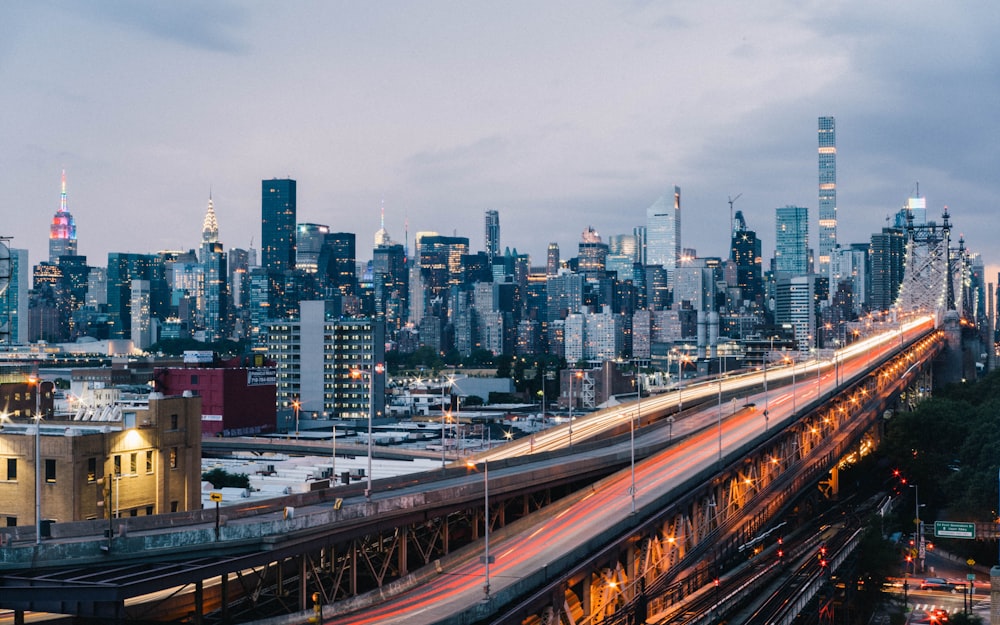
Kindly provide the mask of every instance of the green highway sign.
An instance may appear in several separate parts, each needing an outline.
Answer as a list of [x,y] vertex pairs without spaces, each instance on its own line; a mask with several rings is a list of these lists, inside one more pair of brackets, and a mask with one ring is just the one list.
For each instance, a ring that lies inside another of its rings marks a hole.
[[950,538],[971,539],[975,539],[975,523],[958,522],[936,521],[934,524],[934,536],[940,538]]

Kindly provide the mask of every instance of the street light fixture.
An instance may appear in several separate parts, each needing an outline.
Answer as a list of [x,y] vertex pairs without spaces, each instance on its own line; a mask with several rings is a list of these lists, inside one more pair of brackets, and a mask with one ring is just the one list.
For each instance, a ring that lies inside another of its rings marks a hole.
[[[630,414],[630,451],[631,483],[629,491],[631,499],[631,511],[634,515],[636,511],[635,498],[636,489],[635,482],[635,420]],[[641,425],[641,379],[637,371],[636,377],[637,393],[637,408],[636,415]]]
[[372,464],[373,444],[372,425],[374,414],[375,374],[384,374],[385,368],[382,363],[376,363],[373,368],[369,370],[355,369],[351,370],[351,377],[356,379],[367,375],[369,382],[369,408],[368,412],[367,469],[367,487],[365,491],[365,496],[368,501],[371,501],[372,487]]
[[292,402],[292,406],[294,410],[295,418],[295,437],[297,441],[299,437],[299,417],[301,404],[300,400],[297,399]]
[[922,530],[922,522],[920,518],[919,486],[915,484],[908,485],[915,490],[915,513],[914,522],[916,527],[915,540],[915,545],[917,549],[917,556],[914,560],[914,575],[916,575],[918,567],[918,559],[920,562],[919,569],[923,571],[924,545],[924,540]]
[[573,379],[574,377],[579,379],[582,387],[583,372],[578,370],[571,372],[569,391],[569,400],[570,404],[569,409],[569,427],[568,431],[569,441],[569,446],[572,447],[573,421],[573,407],[574,403],[573,388]]
[[31,376],[29,379],[29,384],[35,387],[35,408],[33,416],[35,420],[35,508],[36,534],[36,545],[41,545],[41,459],[40,438],[41,410],[41,402],[42,382],[39,376]]
[[[485,581],[484,586],[484,601],[488,602],[491,598],[490,591],[490,565],[493,559],[490,553],[489,535],[490,531],[489,485],[488,470],[488,460],[483,457],[484,495],[484,556],[480,559],[484,564]],[[476,463],[469,459],[467,466],[472,469],[476,469]]]

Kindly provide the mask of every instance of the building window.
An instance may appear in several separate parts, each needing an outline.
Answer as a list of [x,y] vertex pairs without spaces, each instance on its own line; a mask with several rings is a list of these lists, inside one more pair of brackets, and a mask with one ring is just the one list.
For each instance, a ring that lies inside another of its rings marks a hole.
[[190,383],[193,385],[197,385],[199,381],[199,376],[195,374],[194,374],[190,376]]
[[173,430],[177,430],[178,428],[178,415],[176,414],[171,414],[170,417],[170,429]]
[[135,451],[130,454],[130,474],[134,475],[137,474],[137,459],[138,455]]
[[6,519],[6,526],[9,527],[16,527],[17,525],[17,517],[15,516],[7,516]]
[[153,451],[149,449],[146,453],[146,473],[149,474],[153,473],[154,470],[153,465]]
[[45,479],[46,483],[56,483],[56,459],[45,459]]
[[7,481],[17,481],[17,458],[8,458],[7,461]]
[[178,510],[178,501],[174,500],[176,501],[171,501],[171,506],[170,504],[171,512],[177,512]]
[[121,475],[121,455],[115,455],[113,461],[113,471],[114,475],[119,476]]
[[96,481],[96,473],[97,459],[92,457],[87,459],[87,479],[88,483],[92,483]]
[[148,517],[154,514],[154,507],[151,505],[146,507],[145,513]]
[[178,465],[178,448],[173,446],[170,450],[169,465],[171,469],[176,469]]

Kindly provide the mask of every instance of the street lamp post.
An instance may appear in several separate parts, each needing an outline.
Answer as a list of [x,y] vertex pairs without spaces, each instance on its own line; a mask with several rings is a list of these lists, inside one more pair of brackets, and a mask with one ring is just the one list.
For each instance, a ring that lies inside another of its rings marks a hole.
[[924,548],[924,543],[922,531],[922,523],[920,517],[919,490],[919,486],[914,483],[909,486],[915,489],[915,514],[914,521],[916,529],[915,538],[914,542],[917,549],[917,556],[914,560],[914,575],[916,575],[918,567],[922,572],[923,568]]
[[[635,495],[636,491],[635,482],[635,420],[630,415],[630,456],[631,478],[631,484],[629,491],[631,502],[631,512],[634,514],[636,510],[635,501]],[[641,425],[641,378],[639,378],[637,373],[636,381],[637,383],[637,395],[638,399],[636,415]]]
[[299,420],[300,408],[301,404],[300,400],[297,399],[292,402],[292,406],[294,410],[295,420],[295,437],[297,441],[299,437]]
[[763,379],[764,401],[764,406],[763,415],[765,422],[765,433],[768,429],[768,418],[769,420],[768,404],[767,367],[768,361],[773,350],[773,335],[770,339],[770,346],[768,351],[763,360]]
[[569,411],[568,415],[569,425],[569,445],[572,446],[572,432],[573,410],[573,379],[575,376],[575,372],[571,370],[569,384]]
[[372,487],[372,471],[373,437],[372,426],[374,415],[374,407],[375,375],[383,373],[385,369],[383,364],[377,362],[372,369],[367,371],[359,369],[355,369],[351,371],[351,376],[355,378],[359,378],[363,376],[368,376],[369,382],[369,404],[368,417],[367,464],[367,487],[365,491],[365,496],[368,501],[371,501]]
[[721,363],[718,390],[718,458],[721,463],[722,460],[722,392],[723,380],[725,373],[725,361],[724,357],[720,356]]
[[[484,555],[482,559],[484,566],[485,581],[484,586],[484,601],[489,601],[491,597],[490,592],[490,565],[493,559],[490,553],[489,535],[490,533],[490,519],[489,496],[488,459],[484,458],[483,461],[484,469],[483,473],[484,477]],[[471,459],[467,463],[468,467],[474,469],[476,465]]]
[[36,532],[36,545],[41,545],[41,487],[40,434],[41,412],[40,408],[41,402],[41,378],[33,376],[29,379],[29,383],[35,386],[35,409],[34,416],[36,425],[35,432],[35,507]]

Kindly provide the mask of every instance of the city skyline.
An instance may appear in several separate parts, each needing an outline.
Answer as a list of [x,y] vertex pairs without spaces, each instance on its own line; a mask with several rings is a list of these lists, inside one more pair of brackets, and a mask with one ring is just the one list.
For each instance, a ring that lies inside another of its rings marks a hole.
[[[104,264],[108,253],[197,248],[207,199],[212,195],[224,247],[260,247],[260,180],[288,176],[299,181],[298,220],[357,234],[359,259],[369,258],[383,205],[387,232],[399,243],[421,230],[464,236],[479,250],[484,211],[499,210],[502,248],[516,248],[541,266],[549,242],[557,241],[569,257],[589,225],[607,239],[645,223],[645,209],[676,184],[684,191],[683,246],[706,256],[727,256],[730,196],[772,256],[775,208],[789,204],[807,207],[816,225],[816,119],[832,115],[838,122],[838,242],[866,242],[920,185],[932,220],[948,205],[957,231],[996,277],[996,259],[988,256],[996,231],[990,213],[997,189],[989,168],[997,159],[991,135],[992,52],[988,24],[973,12],[915,3],[906,11],[851,2],[835,7],[781,5],[765,8],[718,2],[684,8],[603,3],[491,6],[486,3],[358,6],[305,3],[274,12],[265,5],[176,3],[143,7],[102,1],[81,9],[69,3],[4,7],[0,58],[9,123],[0,127],[0,168],[9,176],[0,198],[13,246],[29,250],[32,266],[47,258],[49,224],[59,205],[60,173],[67,169],[68,208],[78,224],[79,250],[91,264]],[[815,224],[808,243],[818,253]]]

